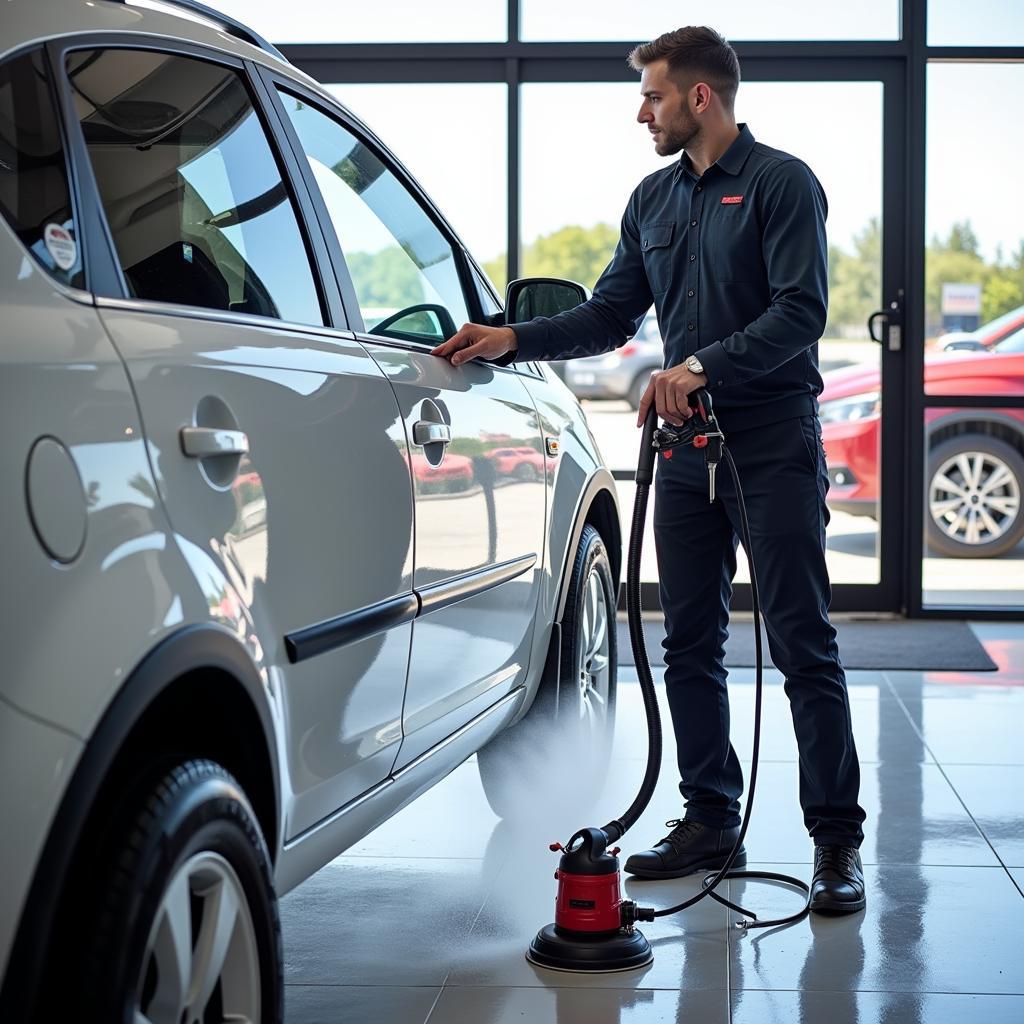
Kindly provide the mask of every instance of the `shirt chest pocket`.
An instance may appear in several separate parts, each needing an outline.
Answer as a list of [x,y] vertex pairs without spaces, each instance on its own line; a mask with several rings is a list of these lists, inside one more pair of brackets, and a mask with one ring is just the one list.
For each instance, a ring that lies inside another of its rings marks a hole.
[[667,290],[671,282],[673,249],[672,244],[675,225],[672,221],[652,223],[643,226],[640,233],[641,249],[646,274],[652,294],[657,295]]
[[733,205],[721,205],[716,209],[711,223],[713,242],[712,266],[717,280],[724,282],[762,282],[766,273],[762,254],[761,239],[754,209],[746,204]]

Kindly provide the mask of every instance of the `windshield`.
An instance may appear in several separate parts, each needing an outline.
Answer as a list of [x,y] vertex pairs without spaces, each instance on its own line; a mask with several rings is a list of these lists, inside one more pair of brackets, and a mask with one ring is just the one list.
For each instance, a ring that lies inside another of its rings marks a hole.
[[979,338],[984,338],[997,333],[1005,326],[1021,319],[1024,314],[1024,307],[1017,307],[982,326],[973,332],[969,332],[971,336]]
[[1022,328],[1004,339],[992,348],[992,351],[1002,354],[1020,353],[1024,353],[1024,328]]

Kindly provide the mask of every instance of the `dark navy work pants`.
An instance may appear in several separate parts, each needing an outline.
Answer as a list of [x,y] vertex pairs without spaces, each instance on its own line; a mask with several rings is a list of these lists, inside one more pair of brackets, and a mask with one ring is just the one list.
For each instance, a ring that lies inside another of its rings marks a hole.
[[[859,772],[845,678],[828,612],[830,588],[825,558],[827,472],[817,416],[810,415],[728,435],[725,440],[737,466],[748,513],[757,580],[772,660],[784,676],[799,749],[800,799],[808,832],[816,844],[861,845],[864,813],[858,803]],[[718,466],[715,503],[709,505],[708,478],[702,451],[682,446],[657,459],[654,520],[662,605],[666,618],[665,682],[675,732],[686,817],[720,828],[738,826],[743,774],[728,734],[730,721],[724,653],[740,523],[735,489],[725,460]]]

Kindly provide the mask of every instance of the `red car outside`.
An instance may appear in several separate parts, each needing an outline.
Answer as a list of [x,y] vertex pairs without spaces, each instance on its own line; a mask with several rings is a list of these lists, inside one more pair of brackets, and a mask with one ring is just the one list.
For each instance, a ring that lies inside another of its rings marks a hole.
[[522,446],[520,447],[503,447],[491,449],[482,454],[492,462],[497,479],[510,477],[519,480],[538,480],[544,475],[546,467],[544,456],[533,448]]
[[[981,395],[991,397],[991,409],[927,409],[925,413],[928,453],[926,484],[926,533],[929,546],[943,555],[958,557],[992,557],[1008,553],[1024,538],[1024,409],[999,410],[999,396],[1024,396],[1024,333],[1023,329],[984,352],[952,352],[925,357],[925,384],[928,395]],[[820,398],[822,427],[830,482],[829,505],[840,511],[877,518],[879,475],[880,377],[876,367],[852,366],[825,373],[825,388]]]

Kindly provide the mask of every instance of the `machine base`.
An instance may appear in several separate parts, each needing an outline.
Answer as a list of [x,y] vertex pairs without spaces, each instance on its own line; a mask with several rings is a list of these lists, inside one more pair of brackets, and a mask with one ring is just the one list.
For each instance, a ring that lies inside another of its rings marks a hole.
[[548,924],[540,930],[526,953],[527,961],[543,968],[570,972],[605,973],[633,970],[645,967],[653,961],[653,952],[647,939],[638,931],[629,932],[623,931],[592,937],[580,932],[570,932],[560,929],[554,924]]

